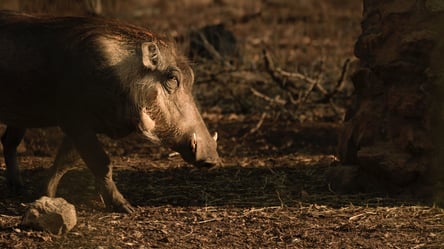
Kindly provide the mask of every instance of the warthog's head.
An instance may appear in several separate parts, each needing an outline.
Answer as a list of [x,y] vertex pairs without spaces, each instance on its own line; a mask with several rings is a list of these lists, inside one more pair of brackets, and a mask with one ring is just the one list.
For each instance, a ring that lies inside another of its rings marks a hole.
[[154,41],[142,43],[138,52],[140,72],[132,94],[140,114],[139,128],[145,136],[154,141],[160,141],[180,153],[184,160],[199,167],[210,167],[219,164],[220,160],[217,151],[217,133],[210,134],[199,112],[192,95],[192,88],[194,80],[194,74],[186,60],[182,57],[177,55],[173,47],[162,42]]

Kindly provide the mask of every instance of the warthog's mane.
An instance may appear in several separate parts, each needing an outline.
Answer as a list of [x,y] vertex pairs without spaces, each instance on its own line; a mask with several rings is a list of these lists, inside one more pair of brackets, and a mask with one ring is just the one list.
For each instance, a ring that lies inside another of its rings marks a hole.
[[12,11],[6,11],[2,10],[0,13],[0,26],[6,25],[10,28],[13,29],[18,27],[24,30],[28,27],[32,27],[40,29],[42,32],[49,31],[55,32],[61,35],[65,35],[72,39],[70,42],[81,41],[92,39],[98,36],[108,36],[122,41],[131,43],[135,42],[159,40],[161,45],[167,46],[165,42],[161,41],[151,32],[145,28],[122,22],[118,20],[106,18],[94,17],[64,16],[61,17],[45,15],[33,15]]

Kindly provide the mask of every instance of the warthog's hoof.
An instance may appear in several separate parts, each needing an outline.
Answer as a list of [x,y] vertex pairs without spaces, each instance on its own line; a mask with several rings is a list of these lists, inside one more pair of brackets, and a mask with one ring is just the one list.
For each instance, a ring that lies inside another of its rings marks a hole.
[[130,204],[127,201],[126,203],[117,205],[112,205],[112,210],[113,212],[126,213],[130,214],[135,212],[135,208]]
[[123,198],[112,199],[112,200],[108,198],[104,198],[104,195],[100,195],[102,200],[105,205],[107,210],[108,210],[111,212],[127,213],[129,214],[134,212],[136,210],[135,209],[126,199],[122,197]]
[[127,200],[123,196],[118,190],[115,184],[112,180],[107,180],[103,181],[96,182],[96,188],[100,195],[103,202],[108,210],[115,212],[129,213],[133,213],[135,210]]

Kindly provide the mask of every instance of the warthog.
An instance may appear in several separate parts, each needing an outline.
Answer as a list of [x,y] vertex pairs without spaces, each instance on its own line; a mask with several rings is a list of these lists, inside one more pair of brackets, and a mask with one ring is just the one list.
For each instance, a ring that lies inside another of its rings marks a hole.
[[99,132],[113,138],[123,137],[134,131],[138,131],[151,141],[160,142],[179,152],[184,160],[200,167],[212,167],[220,162],[216,147],[216,138],[210,135],[191,94],[194,77],[193,72],[185,58],[177,53],[174,46],[158,38],[143,28],[104,19],[81,17],[39,17],[0,10],[0,121],[8,126],[2,138],[8,183],[12,188],[19,189],[23,186],[16,158],[16,149],[23,137],[26,128],[54,126],[59,126],[65,135],[61,146],[55,159],[47,189],[48,196],[54,196],[60,179],[79,155],[94,175],[97,189],[107,206],[119,211],[130,212],[134,210],[118,190],[113,181],[110,160],[95,135]]

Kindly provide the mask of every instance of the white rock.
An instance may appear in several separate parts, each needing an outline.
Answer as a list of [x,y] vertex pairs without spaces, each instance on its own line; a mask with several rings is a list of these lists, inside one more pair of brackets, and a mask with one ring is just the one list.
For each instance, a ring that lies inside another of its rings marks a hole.
[[22,221],[22,225],[28,227],[38,230],[42,230],[47,231],[54,234],[59,235],[66,233],[72,229],[76,224],[77,220],[76,213],[74,205],[68,203],[65,199],[61,198],[52,198],[44,196],[30,204],[26,212],[23,217]]

